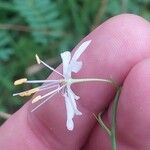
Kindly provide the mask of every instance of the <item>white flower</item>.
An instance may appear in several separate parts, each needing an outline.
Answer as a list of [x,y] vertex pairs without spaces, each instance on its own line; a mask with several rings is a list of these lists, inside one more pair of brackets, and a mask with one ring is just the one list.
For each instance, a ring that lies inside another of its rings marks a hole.
[[75,73],[76,73],[80,70],[82,66],[82,62],[80,61],[78,61],[78,59],[81,55],[84,52],[91,42],[91,40],[90,40],[83,42],[75,52],[71,59],[71,53],[68,51],[61,53],[62,62],[63,66],[63,74],[62,74],[41,60],[40,60],[38,56],[36,54],[36,59],[39,65],[41,63],[50,69],[58,74],[64,78],[57,80],[40,80],[28,81],[26,78],[15,81],[15,83],[13,84],[18,85],[24,83],[45,83],[45,84],[41,86],[24,92],[13,94],[14,96],[18,95],[23,96],[29,96],[34,93],[38,91],[48,90],[49,92],[44,95],[39,95],[32,100],[32,103],[34,103],[42,99],[44,99],[41,103],[32,110],[32,112],[34,111],[46,102],[52,97],[59,92],[63,93],[64,99],[65,97],[65,102],[67,114],[67,118],[66,125],[68,130],[73,130],[74,126],[73,117],[76,115],[82,115],[82,113],[77,109],[76,100],[78,100],[80,97],[75,94],[71,89],[71,85],[73,82],[73,80],[71,76],[73,71]]
[[[65,79],[67,80],[71,80],[71,73],[73,72],[77,73],[81,68],[82,66],[82,62],[78,61],[77,61],[80,56],[85,50],[89,44],[90,44],[91,40],[84,42],[77,50],[71,59],[71,53],[68,51],[65,52],[61,54],[61,56],[63,64],[63,74]],[[64,94],[66,106],[67,114],[67,121],[66,125],[69,130],[73,130],[74,126],[73,119],[74,115],[79,115],[83,114],[77,109],[77,106],[75,100],[78,100],[79,98],[78,96],[74,94],[74,93],[71,89],[71,83],[68,82],[65,88]]]

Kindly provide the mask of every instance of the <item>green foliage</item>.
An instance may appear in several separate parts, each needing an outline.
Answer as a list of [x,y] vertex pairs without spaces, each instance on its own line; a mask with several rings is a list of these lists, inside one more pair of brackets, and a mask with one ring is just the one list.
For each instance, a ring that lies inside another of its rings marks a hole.
[[47,44],[51,41],[58,38],[62,38],[63,34],[63,20],[61,19],[60,18],[59,10],[57,8],[57,4],[54,2],[47,0],[15,0],[15,6],[18,11],[20,15],[24,17],[26,21],[26,23],[28,23],[31,30],[32,30],[32,34],[36,42],[42,43],[43,44]]
[[12,55],[14,51],[13,50],[10,45],[11,41],[11,39],[7,31],[0,31],[0,50],[1,48],[0,55],[0,61],[8,61],[11,55],[11,53]]
[[131,13],[136,14],[142,16],[147,19],[150,20],[150,1],[148,0],[120,0],[122,1],[116,0],[109,0],[107,13],[109,13],[109,15],[116,15],[122,12],[123,13]]
[[[13,81],[21,77],[27,76],[30,78],[46,78],[45,73],[47,77],[47,72],[44,71],[43,73],[39,72],[36,76],[34,75],[27,74],[28,67],[32,66],[35,62],[34,57],[35,53],[38,53],[42,58],[47,59],[58,56],[60,52],[71,49],[78,41],[86,35],[97,26],[108,18],[115,15],[125,12],[133,13],[142,16],[150,21],[150,1],[148,0],[104,0],[96,0],[94,1],[88,0],[24,0],[0,0],[0,67],[0,111],[5,111],[11,113],[15,111],[24,103],[17,97],[12,97],[12,93],[22,90],[26,88],[30,89],[30,86],[26,87],[13,87]],[[33,70],[35,69],[33,66]]]

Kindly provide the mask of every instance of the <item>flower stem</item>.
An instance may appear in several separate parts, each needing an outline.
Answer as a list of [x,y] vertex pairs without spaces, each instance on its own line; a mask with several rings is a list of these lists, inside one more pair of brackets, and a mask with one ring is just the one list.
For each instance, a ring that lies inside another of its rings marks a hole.
[[103,82],[112,84],[115,88],[119,88],[118,87],[117,83],[110,79],[106,79],[94,78],[84,78],[82,79],[71,79],[71,83],[75,83],[88,82],[94,82],[92,81],[99,82]]
[[72,83],[86,82],[93,81],[97,81],[109,83],[113,85],[116,89],[116,93],[113,104],[112,109],[112,114],[111,129],[108,128],[105,124],[101,118],[101,114],[103,113],[100,113],[98,117],[94,114],[94,115],[96,119],[99,123],[101,127],[105,129],[105,130],[110,137],[111,138],[112,150],[116,150],[116,120],[117,110],[119,98],[121,91],[121,86],[120,86],[115,82],[113,80],[103,79],[92,78],[89,78],[85,79],[73,79]]
[[121,91],[121,87],[119,87],[115,96],[115,97],[112,108],[112,121],[111,132],[111,136],[112,150],[116,150],[116,120],[117,110],[119,98]]
[[112,118],[111,129],[108,128],[105,124],[101,118],[101,112],[99,116],[100,117],[97,117],[94,115],[97,120],[102,128],[104,128],[109,136],[110,136],[112,145],[112,150],[116,150],[116,120],[117,110],[119,98],[121,92],[121,88],[117,83],[110,79],[106,79],[90,78],[86,78],[82,79],[72,79],[71,83],[89,82],[93,81],[100,82],[104,82],[112,84],[116,89],[117,92],[116,93],[113,104],[112,109]]
[[111,133],[110,129],[106,126],[101,117],[102,113],[103,112],[99,113],[98,117],[94,114],[93,114],[96,119],[102,128],[104,128],[108,135],[111,137]]

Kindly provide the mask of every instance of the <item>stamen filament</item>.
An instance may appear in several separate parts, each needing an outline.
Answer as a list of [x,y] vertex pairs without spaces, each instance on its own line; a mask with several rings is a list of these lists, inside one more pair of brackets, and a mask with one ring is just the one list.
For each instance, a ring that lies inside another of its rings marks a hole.
[[[54,93],[55,92],[59,91],[60,86],[59,88],[58,86],[58,88],[42,96],[41,99],[46,97]],[[44,88],[43,90],[45,90]]]
[[38,56],[37,62],[39,63],[40,62],[41,63],[45,66],[51,70],[55,72],[63,77],[64,77],[63,74],[62,74],[52,67],[47,64],[41,60],[40,60]]
[[52,86],[60,84],[58,83],[45,83],[39,87],[43,88],[47,87],[51,85]]
[[57,95],[57,91],[58,92],[67,85],[64,85],[51,92],[46,94],[47,95],[45,95],[41,97],[41,96],[40,94],[38,98],[38,95],[34,100],[33,98],[32,103],[35,103],[36,100],[36,102],[50,95],[50,97],[46,98],[44,101],[34,108],[31,112],[33,112],[41,106],[46,102],[49,100],[51,99],[49,98],[52,98],[56,93]]
[[62,88],[66,86],[67,85],[62,85],[64,86],[59,87],[56,89],[42,96],[41,99],[42,99],[58,91],[59,92]]
[[59,84],[55,84],[57,85],[49,85],[41,87],[39,90],[40,91],[51,89],[59,86]]
[[34,108],[31,112],[34,112],[36,110],[45,103],[56,94],[58,93],[56,92],[54,93],[49,97],[41,103]]
[[61,80],[29,80],[24,83],[61,83],[65,80],[63,79],[59,79]]

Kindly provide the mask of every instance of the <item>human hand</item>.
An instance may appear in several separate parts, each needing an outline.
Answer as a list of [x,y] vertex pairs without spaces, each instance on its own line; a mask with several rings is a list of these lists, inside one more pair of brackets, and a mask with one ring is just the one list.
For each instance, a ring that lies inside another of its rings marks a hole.
[[[150,124],[150,120],[149,116],[150,112],[150,91],[149,93],[150,85],[150,58],[150,24],[140,17],[132,15],[122,15],[111,18],[87,36],[84,40],[92,39],[92,42],[80,59],[83,61],[83,67],[79,73],[74,76],[75,78],[88,77],[111,78],[119,84],[123,86],[119,101],[117,116],[117,150],[140,150],[150,150],[150,132],[149,128]],[[102,128],[100,128],[96,120],[93,116],[93,113],[97,114],[105,110],[103,118],[104,122],[110,127],[111,113],[111,106],[115,92],[113,86],[103,83],[90,83],[84,83],[73,85],[74,92],[82,98],[77,102],[79,109],[83,115],[78,117],[78,116],[74,118],[75,127],[73,131],[68,131],[65,125],[66,117],[64,101],[62,97],[58,95],[51,99],[51,101],[41,107],[36,112],[30,113],[34,105],[30,101],[26,104],[0,127],[0,148],[3,150],[37,150],[35,149],[44,150],[99,150],[97,149],[107,150],[111,149],[111,145],[109,137]],[[56,79],[56,74],[53,73],[50,78]]]

